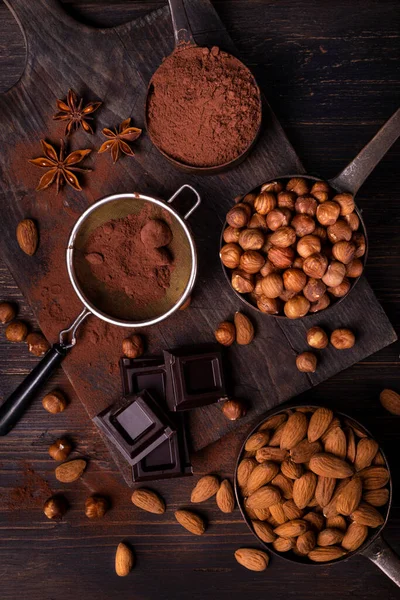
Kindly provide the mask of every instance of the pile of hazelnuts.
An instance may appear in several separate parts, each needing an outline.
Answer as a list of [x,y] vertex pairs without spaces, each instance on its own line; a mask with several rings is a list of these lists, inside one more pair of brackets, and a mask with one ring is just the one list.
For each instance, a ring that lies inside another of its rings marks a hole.
[[237,203],[226,215],[227,224],[223,236],[225,243],[220,252],[220,258],[225,267],[231,270],[231,284],[236,291],[246,295],[247,299],[261,311],[272,315],[283,314],[292,320],[327,308],[335,299],[345,296],[349,291],[353,280],[359,277],[363,270],[363,258],[366,248],[365,236],[359,231],[360,221],[355,211],[354,197],[349,193],[335,193],[326,181],[312,181],[297,177],[289,180],[281,180],[265,183],[258,191],[237,199]]

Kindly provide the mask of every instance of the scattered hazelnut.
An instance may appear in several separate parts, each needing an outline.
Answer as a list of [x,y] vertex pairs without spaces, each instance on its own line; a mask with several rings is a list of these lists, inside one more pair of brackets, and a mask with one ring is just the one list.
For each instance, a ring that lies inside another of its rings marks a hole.
[[329,342],[328,336],[324,330],[320,327],[316,326],[311,328],[307,332],[307,343],[312,347],[317,349],[321,349],[327,347]]
[[310,307],[310,313],[315,313],[326,309],[330,304],[330,298],[328,294],[323,294],[319,300],[315,302],[312,303]]
[[26,343],[28,344],[28,348],[29,352],[35,356],[42,356],[47,353],[50,348],[50,345],[44,336],[40,333],[29,333],[26,338]]
[[255,213],[251,218],[247,226],[249,230],[250,229],[255,229],[266,230],[268,229],[265,216],[262,215],[258,213]]
[[16,314],[16,309],[14,305],[8,302],[1,302],[0,305],[0,323],[5,324],[11,321],[15,318]]
[[238,240],[239,244],[243,250],[257,250],[261,249],[264,243],[265,239],[264,234],[260,230],[256,229],[246,229],[241,232]]
[[277,267],[268,259],[267,259],[264,264],[260,271],[260,274],[264,277],[272,273],[277,271]]
[[257,212],[262,215],[266,215],[273,210],[276,206],[277,201],[276,197],[273,193],[267,192],[261,192],[257,197],[254,203],[254,207]]
[[337,329],[332,332],[330,340],[331,344],[337,349],[340,350],[345,349],[349,349],[353,347],[355,343],[355,335],[350,329],[342,328],[341,329]]
[[359,227],[360,223],[360,220],[358,216],[355,212],[354,212],[347,215],[344,215],[343,219],[348,223],[352,231],[357,231]]
[[299,269],[294,268],[290,268],[283,272],[283,280],[284,286],[286,290],[298,293],[298,292],[302,291],[305,286],[307,282],[307,277],[303,271]]
[[304,214],[309,216],[314,217],[316,213],[318,205],[316,199],[310,196],[299,196],[295,203],[295,209],[297,213]]
[[303,178],[293,178],[291,179],[290,179],[286,186],[286,189],[295,193],[300,196],[308,194],[309,190],[309,186],[307,181]]
[[291,266],[295,258],[295,252],[293,248],[281,248],[273,247],[268,250],[268,257],[271,262],[279,269],[287,268]]
[[296,233],[293,227],[285,226],[278,229],[271,235],[270,240],[273,245],[279,248],[284,248],[288,247],[292,245],[296,242]]
[[230,420],[235,421],[245,416],[247,411],[245,405],[241,401],[232,399],[227,399],[224,403],[222,407],[222,411],[226,418]]
[[342,282],[338,285],[333,287],[328,287],[328,292],[336,297],[342,297],[346,295],[349,292],[351,285],[348,279],[344,278]]
[[296,357],[296,365],[298,370],[302,372],[312,372],[312,373],[316,371],[317,363],[317,359],[315,355],[311,352],[303,352]]
[[189,295],[186,300],[179,308],[180,311],[187,309],[191,304],[192,300],[192,296],[190,295]]
[[346,241],[350,241],[352,236],[352,231],[348,223],[342,219],[338,219],[335,223],[327,228],[327,233],[328,237],[332,244],[341,241],[345,240]]
[[321,279],[326,271],[328,265],[328,261],[327,257],[319,253],[315,253],[305,259],[303,266],[304,272],[310,277],[317,279]]
[[217,341],[221,344],[225,346],[229,346],[233,344],[236,338],[236,331],[235,327],[233,323],[228,321],[223,321],[225,322],[220,323],[214,334]]
[[283,184],[279,181],[272,181],[274,182],[269,182],[262,185],[261,188],[261,192],[269,192],[278,193],[282,191],[283,189]]
[[227,223],[234,228],[238,228],[245,227],[249,220],[251,215],[251,206],[248,204],[239,203],[232,208],[230,210],[227,214],[226,219]]
[[299,213],[294,216],[291,222],[291,225],[294,229],[298,237],[302,237],[310,234],[314,232],[316,225],[314,219],[310,216],[306,214],[301,214]]
[[346,276],[352,278],[356,278],[360,276],[362,274],[363,270],[363,264],[361,260],[357,258],[356,258],[346,265]]
[[236,243],[238,242],[241,231],[241,229],[232,227],[233,226],[228,225],[225,229],[224,231],[223,238],[226,243]]
[[171,242],[172,238],[172,233],[170,227],[163,221],[159,219],[150,219],[142,228],[140,232],[140,237],[143,244],[151,248],[159,248],[167,245]]
[[59,438],[50,446],[48,451],[50,456],[56,461],[64,461],[69,455],[72,449],[72,445],[68,439],[64,438]]
[[8,341],[13,342],[20,342],[24,341],[26,337],[28,332],[28,328],[26,324],[21,321],[12,321],[7,327],[5,331],[5,335]]
[[286,316],[290,319],[296,319],[302,317],[306,315],[310,307],[310,303],[305,297],[301,295],[297,295],[287,301],[284,306],[284,312]]
[[45,503],[43,509],[44,513],[48,519],[61,519],[64,515],[68,508],[68,503],[65,497],[61,495],[56,495],[49,498]]
[[326,271],[322,278],[322,280],[326,286],[330,287],[334,287],[340,285],[344,278],[346,273],[346,268],[344,264],[340,262],[336,261],[332,261],[328,266]]
[[85,504],[85,515],[89,518],[102,518],[107,511],[109,504],[106,498],[98,495],[94,495],[86,499]]
[[233,269],[237,268],[239,266],[240,260],[242,254],[242,250],[238,244],[234,243],[228,243],[221,248],[220,255],[221,262],[228,268]]
[[334,196],[333,200],[340,205],[340,215],[345,216],[350,214],[355,210],[355,205],[353,196],[349,193],[342,193]]
[[301,257],[305,259],[313,254],[321,252],[321,241],[319,237],[312,235],[306,235],[299,240],[296,247],[298,253]]
[[332,249],[332,253],[335,259],[345,264],[346,265],[352,261],[355,257],[356,248],[354,244],[350,242],[346,241],[340,241],[333,245]]
[[257,306],[260,311],[267,314],[273,315],[279,313],[280,307],[279,301],[275,298],[269,298],[263,294],[257,298]]
[[43,398],[42,403],[43,406],[46,411],[52,414],[55,414],[64,411],[67,406],[67,402],[63,394],[59,390],[55,390],[48,394]]
[[291,214],[290,210],[286,208],[276,208],[271,211],[266,217],[266,224],[270,230],[275,231],[281,227],[289,225]]
[[258,273],[264,264],[265,263],[265,259],[262,254],[254,250],[250,250],[244,252],[240,258],[240,269],[248,273],[253,274]]
[[304,295],[310,302],[314,303],[319,301],[326,292],[326,286],[321,279],[308,278],[308,281],[303,290]]
[[366,250],[366,243],[365,236],[360,232],[356,232],[354,233],[353,234],[352,241],[355,246],[355,252],[354,257],[356,258],[360,258],[365,254]]
[[122,342],[122,351],[125,357],[134,359],[139,357],[143,354],[144,350],[144,346],[142,336],[134,334],[129,337],[125,338]]
[[282,293],[283,289],[283,281],[281,275],[277,273],[272,273],[262,279],[261,283],[261,287],[264,295],[270,298],[276,298]]
[[240,270],[235,270],[232,274],[231,282],[233,289],[240,293],[249,293],[253,291],[255,286],[254,281],[254,277],[250,274]]
[[286,208],[292,211],[294,210],[296,198],[297,197],[295,193],[288,191],[283,191],[279,193],[278,194],[277,199],[278,207],[281,208]]
[[328,226],[333,225],[337,220],[340,214],[340,206],[335,202],[331,201],[327,201],[319,205],[318,205],[316,213],[317,219],[321,225]]

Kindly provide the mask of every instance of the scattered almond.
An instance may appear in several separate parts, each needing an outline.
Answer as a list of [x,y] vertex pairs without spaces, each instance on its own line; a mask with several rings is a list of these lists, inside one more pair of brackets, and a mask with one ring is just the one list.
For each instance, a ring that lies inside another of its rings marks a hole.
[[134,558],[132,550],[124,542],[118,543],[118,545],[115,557],[115,570],[117,575],[123,577],[128,575],[132,569],[134,564]]
[[269,561],[269,557],[266,552],[260,550],[249,548],[242,548],[235,551],[235,558],[238,563],[244,567],[250,570],[255,571],[263,571],[267,568]]
[[191,494],[191,503],[198,503],[203,502],[214,496],[218,491],[220,486],[219,481],[217,477],[212,475],[205,475],[198,481]]
[[236,312],[234,318],[234,322],[236,329],[236,342],[240,345],[247,345],[251,343],[254,337],[254,328],[249,318],[240,312]]
[[229,513],[233,512],[235,505],[235,501],[233,492],[232,487],[229,481],[226,479],[221,482],[220,487],[216,495],[216,501],[217,505],[221,511],[225,513]]
[[32,256],[36,251],[38,244],[39,239],[38,232],[36,225],[33,220],[29,219],[24,219],[17,225],[16,234],[17,241],[22,251],[27,255]]
[[87,464],[86,460],[80,459],[76,459],[64,463],[58,466],[55,470],[55,475],[57,480],[63,483],[70,483],[75,481],[79,479],[82,475],[85,469]]
[[380,395],[380,401],[382,405],[386,410],[392,414],[396,415],[400,415],[400,395],[396,392],[392,390],[388,389],[384,389]]
[[191,511],[181,509],[174,512],[175,517],[179,524],[190,532],[195,535],[200,535],[204,534],[205,530],[205,522],[200,516],[195,513]]
[[136,489],[132,494],[131,499],[133,504],[144,511],[156,514],[163,514],[166,510],[164,501],[158,494],[151,490],[145,488]]

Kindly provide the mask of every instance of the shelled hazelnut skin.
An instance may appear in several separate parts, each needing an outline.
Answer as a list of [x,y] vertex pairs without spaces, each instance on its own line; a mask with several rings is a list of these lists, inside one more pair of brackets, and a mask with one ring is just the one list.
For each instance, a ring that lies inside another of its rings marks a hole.
[[64,438],[59,438],[50,446],[48,451],[50,456],[56,461],[62,461],[66,460],[71,452],[72,448],[72,444],[68,439]]
[[251,293],[254,289],[254,279],[253,275],[247,273],[241,270],[235,270],[232,274],[232,278],[231,282],[234,289],[240,293]]
[[224,231],[223,238],[226,243],[236,243],[238,242],[241,231],[239,228],[235,228],[229,225]]
[[307,331],[307,341],[308,345],[314,348],[318,349],[322,349],[327,347],[329,342],[328,336],[324,330],[320,327],[314,326]]
[[283,281],[281,276],[277,273],[272,273],[261,280],[261,287],[264,295],[270,298],[276,298],[282,293],[283,289]]
[[353,347],[355,343],[355,335],[350,329],[342,328],[341,329],[337,329],[332,332],[330,339],[331,344],[338,350],[349,349]]
[[239,246],[244,250],[257,250],[261,249],[264,243],[265,239],[263,233],[257,229],[248,229],[241,230],[238,241]]
[[296,357],[296,365],[298,370],[302,372],[315,372],[317,365],[317,359],[315,355],[311,352],[303,352]]
[[139,357],[143,354],[144,350],[144,346],[142,336],[134,334],[129,337],[125,338],[122,342],[122,352],[126,357],[134,359]]
[[225,417],[230,420],[234,421],[244,417],[247,411],[245,405],[241,401],[233,399],[229,399],[224,402],[222,407],[222,411]]
[[101,518],[104,516],[108,509],[109,504],[107,499],[98,495],[94,495],[86,499],[85,504],[85,515],[89,518]]
[[16,313],[16,308],[12,303],[6,302],[1,302],[0,305],[0,324],[4,324],[8,323],[14,319],[15,319]]
[[43,511],[47,518],[52,519],[61,519],[67,511],[68,507],[68,503],[65,497],[61,495],[57,495],[49,498],[44,504]]
[[44,334],[34,332],[27,335],[26,340],[28,347],[29,352],[35,356],[40,357],[47,353],[50,348],[50,344],[43,335]]
[[259,272],[265,262],[265,258],[257,251],[253,250],[249,250],[244,252],[241,256],[239,265],[240,269],[247,273],[251,274],[255,274]]
[[24,341],[28,333],[28,328],[26,324],[21,321],[12,321],[7,327],[5,331],[5,335],[8,341],[13,342],[20,342]]
[[236,329],[234,323],[227,321],[223,321],[225,322],[220,323],[214,334],[217,341],[221,344],[225,346],[229,346],[233,344],[236,338]]
[[236,269],[239,265],[241,256],[243,251],[238,244],[234,243],[228,243],[221,249],[220,254],[220,258],[223,264],[227,267],[231,269]]
[[46,411],[52,414],[56,414],[64,411],[67,406],[67,401],[63,394],[59,390],[55,390],[45,396],[42,401],[42,404]]

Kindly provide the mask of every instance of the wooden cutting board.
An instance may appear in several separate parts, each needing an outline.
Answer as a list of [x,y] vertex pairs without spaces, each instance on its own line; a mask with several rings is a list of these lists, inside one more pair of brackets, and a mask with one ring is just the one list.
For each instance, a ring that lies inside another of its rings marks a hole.
[[[231,172],[217,176],[197,177],[179,173],[155,150],[145,134],[137,143],[135,159],[125,158],[113,166],[109,155],[93,153],[85,163],[94,170],[85,177],[83,193],[67,188],[56,197],[54,188],[41,192],[34,192],[41,172],[26,161],[42,154],[39,140],[43,138],[57,144],[63,133],[63,123],[52,121],[56,98],[65,98],[68,88],[72,87],[88,101],[102,100],[103,105],[96,115],[96,134],[92,137],[79,130],[70,140],[70,149],[98,148],[103,140],[101,128],[115,126],[128,117],[132,117],[134,125],[144,128],[144,103],[148,82],[160,63],[173,49],[173,37],[168,6],[117,28],[95,29],[77,22],[65,13],[56,0],[5,0],[19,21],[27,41],[27,61],[25,71],[18,83],[0,98],[1,142],[0,169],[1,251],[14,277],[31,304],[43,331],[51,342],[57,340],[59,330],[69,324],[82,308],[69,283],[63,260],[68,234],[77,217],[87,206],[106,194],[139,191],[167,199],[183,182],[195,185],[204,202],[190,220],[199,253],[199,273],[191,307],[157,326],[145,330],[149,354],[159,354],[163,348],[211,341],[216,325],[242,307],[222,275],[218,257],[219,236],[225,215],[236,195],[278,175],[305,171],[271,110],[266,106],[263,132],[256,148],[245,162]],[[228,349],[235,395],[246,399],[251,407],[247,419],[248,423],[268,409],[304,391],[395,341],[395,333],[366,280],[361,278],[354,293],[333,310],[294,323],[255,313],[251,313],[257,332],[255,342],[249,346]],[[91,418],[117,398],[121,391],[117,362],[125,330],[109,326],[92,317],[82,327],[78,343],[64,363],[64,369]],[[357,343],[351,351],[337,352],[329,348],[322,353],[318,371],[314,374],[301,374],[294,367],[295,354],[305,349],[305,330],[313,324],[319,324],[329,329],[349,325],[357,332]],[[235,53],[232,43],[209,0],[186,0],[188,15],[197,42],[202,45],[217,45]],[[198,450],[217,440],[235,426],[224,418],[216,405],[190,412],[190,428],[193,450]],[[40,228],[40,248],[33,258],[21,253],[15,239],[15,226],[24,217],[36,218]],[[129,485],[130,473],[123,460],[109,448]]]

